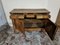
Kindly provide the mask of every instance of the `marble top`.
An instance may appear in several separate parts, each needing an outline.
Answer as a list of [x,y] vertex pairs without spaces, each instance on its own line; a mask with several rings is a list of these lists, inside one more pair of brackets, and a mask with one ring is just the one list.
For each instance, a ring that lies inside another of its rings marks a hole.
[[10,12],[11,14],[16,13],[51,13],[46,9],[14,9]]

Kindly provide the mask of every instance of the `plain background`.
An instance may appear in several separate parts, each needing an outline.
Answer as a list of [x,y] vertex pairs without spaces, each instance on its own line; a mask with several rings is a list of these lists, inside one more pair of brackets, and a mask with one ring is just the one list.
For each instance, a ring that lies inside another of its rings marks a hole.
[[55,23],[58,13],[60,6],[60,0],[1,0],[3,5],[4,10],[6,14],[7,19],[9,24],[12,25],[12,22],[9,16],[10,16],[10,13],[9,12],[15,8],[26,8],[30,9],[29,8],[34,9],[38,8],[36,9],[40,8],[43,8],[48,9],[51,13],[50,12],[51,18],[49,19],[53,20],[51,21]]
[[4,10],[2,5],[1,0],[0,1],[0,28],[3,24],[4,26],[7,22]]

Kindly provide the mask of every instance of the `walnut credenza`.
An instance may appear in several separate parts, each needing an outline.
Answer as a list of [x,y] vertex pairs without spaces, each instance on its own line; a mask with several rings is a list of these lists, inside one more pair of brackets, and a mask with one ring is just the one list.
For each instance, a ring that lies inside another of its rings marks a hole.
[[[51,38],[52,38],[50,34],[51,33],[52,35],[56,27],[54,23],[53,23],[49,20],[50,16],[49,14],[50,12],[48,10],[44,9],[15,9],[11,11],[10,14],[11,14],[10,17],[12,20],[14,29],[19,31],[23,33],[24,35],[25,33],[25,31],[40,31],[41,29],[45,29]],[[53,30],[51,29],[53,28]],[[53,27],[53,26],[54,26],[55,27]],[[50,27],[51,27],[51,28],[50,29]]]

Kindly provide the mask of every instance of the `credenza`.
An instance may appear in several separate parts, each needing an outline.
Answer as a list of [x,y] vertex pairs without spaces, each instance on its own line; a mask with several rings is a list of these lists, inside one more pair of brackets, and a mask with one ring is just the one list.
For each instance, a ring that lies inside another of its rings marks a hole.
[[49,14],[50,12],[46,9],[13,9],[10,13],[10,17],[12,20],[13,25],[14,29],[19,31],[23,33],[24,35],[25,33],[25,31],[31,31],[29,32],[34,31],[39,31],[45,29],[48,34],[52,40],[54,38],[52,38],[56,28],[56,26],[53,22],[49,20],[50,16]]

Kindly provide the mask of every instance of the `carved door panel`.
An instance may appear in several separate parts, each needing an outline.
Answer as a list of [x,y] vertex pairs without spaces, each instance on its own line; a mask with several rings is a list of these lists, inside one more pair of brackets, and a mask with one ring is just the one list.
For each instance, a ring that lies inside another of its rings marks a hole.
[[16,25],[16,29],[19,31],[24,32],[24,20],[20,20],[18,19],[15,21]]

